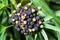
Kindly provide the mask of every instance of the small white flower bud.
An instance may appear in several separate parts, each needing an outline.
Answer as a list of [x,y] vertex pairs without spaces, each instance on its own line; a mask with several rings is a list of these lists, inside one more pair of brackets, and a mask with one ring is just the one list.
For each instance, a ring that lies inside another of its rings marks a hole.
[[32,13],[35,12],[35,9],[32,9]]
[[12,14],[10,14],[9,17],[12,17]]
[[29,6],[33,3],[28,3],[28,7]]
[[42,7],[38,7],[39,11],[41,8]]
[[21,5],[21,4],[20,2],[17,6],[18,9]]

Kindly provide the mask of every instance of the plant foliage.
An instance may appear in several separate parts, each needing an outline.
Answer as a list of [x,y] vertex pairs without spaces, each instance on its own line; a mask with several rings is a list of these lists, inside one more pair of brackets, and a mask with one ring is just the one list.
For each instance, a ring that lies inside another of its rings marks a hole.
[[[60,0],[0,0],[0,40],[60,40]],[[13,24],[9,21],[12,21],[10,19],[12,18],[8,16],[11,14],[14,14],[13,11],[19,9],[24,5],[28,3],[31,3],[34,4],[30,6],[38,8],[39,7],[41,7],[41,8],[40,10],[39,8],[37,12],[38,16],[42,16],[44,19],[44,23],[43,21],[44,26],[41,27],[41,31],[40,29],[38,33],[38,31],[32,34],[26,35],[21,34],[20,32],[15,29]],[[22,6],[18,7],[17,6],[20,2]]]

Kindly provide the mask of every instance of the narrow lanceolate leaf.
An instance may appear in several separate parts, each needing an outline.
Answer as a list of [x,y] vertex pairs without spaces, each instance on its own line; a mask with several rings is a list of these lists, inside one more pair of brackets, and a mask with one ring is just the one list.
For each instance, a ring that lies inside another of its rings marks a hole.
[[35,36],[34,40],[37,40],[37,34],[35,34]]
[[5,31],[3,32],[2,33],[0,37],[0,40],[5,40],[6,38],[6,36]]
[[52,16],[46,16],[44,19],[45,23],[46,22],[53,18]]
[[17,5],[17,4],[15,0],[10,0],[11,4],[13,4],[16,9]]
[[[31,0],[32,2],[36,7],[40,6],[45,10],[43,11],[48,12],[44,14],[51,16],[59,23],[60,23],[59,19],[60,20],[59,18],[58,20],[58,18],[54,13],[47,5],[45,1],[46,0]],[[38,4],[38,5],[37,6],[37,4]]]
[[39,39],[37,40],[44,40],[44,39],[40,31],[37,38]]
[[1,32],[0,30],[1,33],[0,40],[5,40],[5,32],[7,27],[5,27],[1,28]]
[[29,35],[27,35],[26,38],[26,40],[30,39],[29,38]]
[[60,32],[57,32],[58,40],[60,40]]
[[4,23],[7,21],[7,17],[5,18],[3,18],[1,23],[3,24]]
[[0,9],[4,8],[6,6],[4,4],[0,3]]
[[47,33],[49,40],[56,40],[55,36],[51,35],[48,31]]
[[0,25],[0,32],[1,36],[0,34],[0,40],[5,40],[6,36],[5,32],[7,28],[11,27],[12,26],[5,27],[7,26]]
[[14,40],[12,35],[10,33],[10,40]]
[[8,6],[8,0],[1,0],[4,5]]
[[56,16],[60,17],[60,10],[58,11],[56,11]]
[[30,35],[26,35],[26,40],[33,40],[33,37]]
[[3,24],[7,22],[7,14],[6,10],[3,10],[3,11],[2,15],[3,13],[2,18],[1,24]]
[[45,28],[50,29],[55,31],[60,32],[60,28],[58,27],[53,26],[48,24],[44,24],[45,26]]
[[[16,40],[20,40],[20,34],[15,28],[14,30],[14,35]],[[16,36],[16,34],[17,34],[17,35]]]
[[7,7],[8,5],[8,0],[5,0],[4,2]]
[[42,32],[42,36],[43,36],[45,40],[49,40],[48,39],[46,32],[42,29],[41,34]]

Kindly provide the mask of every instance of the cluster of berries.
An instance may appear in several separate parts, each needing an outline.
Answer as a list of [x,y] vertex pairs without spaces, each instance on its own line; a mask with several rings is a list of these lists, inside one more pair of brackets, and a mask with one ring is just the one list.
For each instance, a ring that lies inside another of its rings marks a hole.
[[36,31],[40,30],[40,27],[43,27],[43,20],[44,22],[43,17],[37,15],[37,11],[36,8],[32,8],[28,7],[32,4],[27,4],[25,5],[21,8],[22,9],[16,10],[15,14],[12,15],[12,24],[14,24],[16,29],[22,33],[22,34],[27,35],[25,34],[30,34]]

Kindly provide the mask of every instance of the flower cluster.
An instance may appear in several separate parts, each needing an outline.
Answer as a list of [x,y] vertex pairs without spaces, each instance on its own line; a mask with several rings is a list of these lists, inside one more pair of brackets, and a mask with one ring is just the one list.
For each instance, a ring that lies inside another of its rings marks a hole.
[[30,4],[28,4],[24,5],[21,9],[18,10],[17,9],[14,15],[12,15],[12,24],[14,24],[16,29],[21,32],[21,33],[27,35],[25,34],[30,34],[31,33],[39,30],[42,25],[43,27],[43,18],[42,17],[37,15],[37,11],[36,8],[32,8],[32,6],[30,9],[29,5],[30,7]]

